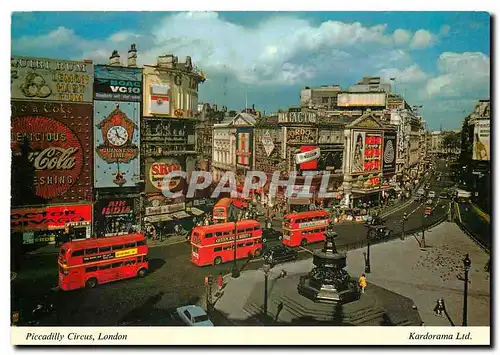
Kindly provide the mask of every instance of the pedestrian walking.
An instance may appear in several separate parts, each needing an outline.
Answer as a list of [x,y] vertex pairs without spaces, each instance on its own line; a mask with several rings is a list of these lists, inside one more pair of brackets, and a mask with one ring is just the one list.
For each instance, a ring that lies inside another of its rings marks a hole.
[[223,278],[222,273],[219,273],[218,277],[217,278],[217,283],[219,291],[221,291],[223,286]]
[[366,279],[366,275],[364,273],[360,276],[359,281],[359,286],[361,290],[361,293],[365,293],[365,289],[367,285]]

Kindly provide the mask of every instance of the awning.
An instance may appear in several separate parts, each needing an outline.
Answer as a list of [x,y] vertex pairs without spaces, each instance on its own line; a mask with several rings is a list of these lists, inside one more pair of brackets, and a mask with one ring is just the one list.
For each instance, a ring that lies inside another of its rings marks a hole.
[[145,217],[144,220],[145,222],[154,223],[162,221],[172,221],[172,214],[158,214],[160,215],[156,215]]
[[173,213],[173,216],[177,219],[181,219],[190,217],[190,215],[183,211],[178,211],[180,212]]
[[198,216],[203,215],[205,212],[195,207],[192,207],[190,211],[192,215]]

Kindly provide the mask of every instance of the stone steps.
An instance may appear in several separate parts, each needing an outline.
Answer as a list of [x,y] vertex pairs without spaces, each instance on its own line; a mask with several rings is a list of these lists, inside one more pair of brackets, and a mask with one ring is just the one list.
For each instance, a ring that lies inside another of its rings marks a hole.
[[354,311],[344,315],[344,322],[351,325],[363,326],[374,325],[379,325],[383,318],[382,319],[382,315],[387,312],[383,309],[375,306],[368,306],[370,307],[365,307]]

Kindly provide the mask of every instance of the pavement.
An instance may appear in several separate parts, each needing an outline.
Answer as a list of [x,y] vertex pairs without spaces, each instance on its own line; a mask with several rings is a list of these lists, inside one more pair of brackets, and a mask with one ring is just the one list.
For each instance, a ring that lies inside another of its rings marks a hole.
[[[437,299],[443,298],[451,319],[457,325],[462,324],[463,290],[464,282],[460,279],[463,275],[462,257],[468,252],[472,262],[468,298],[468,326],[489,326],[491,317],[490,310],[490,276],[484,270],[484,266],[490,257],[453,223],[445,222],[427,231],[426,236],[426,249],[421,249],[416,239],[421,236],[408,236],[404,241],[398,240],[371,246],[371,273],[367,274],[368,286],[363,297],[369,297],[372,285],[378,286],[413,300],[425,325],[430,326],[450,326],[447,318],[435,316],[433,312]],[[215,309],[226,315],[231,322],[240,323],[253,316],[246,306],[254,289],[262,287],[264,275],[262,270],[243,271],[239,278],[233,279],[229,274],[225,278],[225,289],[216,302]],[[310,271],[313,266],[311,258],[277,266],[270,271],[269,278],[273,281],[284,268],[290,277]],[[363,248],[347,252],[347,269],[352,277],[358,277],[364,270]]]

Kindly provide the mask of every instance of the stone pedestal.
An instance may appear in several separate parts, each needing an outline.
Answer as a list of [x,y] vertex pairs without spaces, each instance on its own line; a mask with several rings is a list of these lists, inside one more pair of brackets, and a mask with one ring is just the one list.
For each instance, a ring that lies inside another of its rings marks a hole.
[[299,294],[316,302],[327,303],[337,303],[344,304],[359,299],[359,291],[357,285],[353,282],[345,269],[347,264],[346,261],[347,258],[346,253],[338,253],[334,239],[336,235],[331,225],[326,233],[325,247],[320,251],[315,253],[313,257],[313,263],[315,266],[308,275],[301,277],[297,289]]

